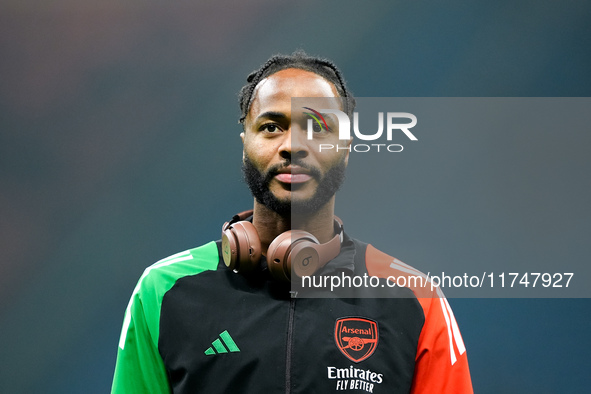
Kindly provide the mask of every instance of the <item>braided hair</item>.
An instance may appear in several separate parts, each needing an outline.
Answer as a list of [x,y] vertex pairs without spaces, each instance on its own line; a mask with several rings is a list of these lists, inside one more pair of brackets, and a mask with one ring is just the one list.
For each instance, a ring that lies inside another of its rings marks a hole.
[[249,74],[247,78],[247,84],[241,88],[238,96],[241,113],[239,123],[244,124],[244,121],[247,116],[251,106],[255,89],[261,80],[279,71],[290,68],[295,68],[312,72],[322,77],[332,83],[343,100],[345,112],[351,115],[355,106],[355,100],[352,94],[347,88],[345,81],[341,73],[335,64],[327,59],[307,55],[304,51],[299,50],[289,55],[274,55],[258,69]]

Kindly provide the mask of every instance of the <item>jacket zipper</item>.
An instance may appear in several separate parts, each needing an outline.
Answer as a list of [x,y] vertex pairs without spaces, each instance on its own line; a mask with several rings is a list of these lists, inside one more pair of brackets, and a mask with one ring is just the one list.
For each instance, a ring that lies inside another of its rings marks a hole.
[[291,361],[292,357],[293,337],[293,330],[295,310],[295,298],[290,298],[289,314],[288,321],[287,339],[286,350],[286,363],[285,380],[286,394],[291,394]]

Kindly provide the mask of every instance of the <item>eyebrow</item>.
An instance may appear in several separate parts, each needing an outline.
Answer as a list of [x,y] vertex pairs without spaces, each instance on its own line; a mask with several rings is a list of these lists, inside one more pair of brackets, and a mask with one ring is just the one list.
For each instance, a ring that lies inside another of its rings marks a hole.
[[283,120],[288,118],[286,114],[282,112],[274,111],[267,111],[257,116],[256,120],[263,118],[265,118],[277,120]]

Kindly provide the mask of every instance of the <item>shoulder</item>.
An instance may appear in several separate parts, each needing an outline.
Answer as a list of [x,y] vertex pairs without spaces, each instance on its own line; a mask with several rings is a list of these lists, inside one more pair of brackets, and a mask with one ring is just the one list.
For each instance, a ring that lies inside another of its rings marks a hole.
[[[160,260],[145,269],[133,291],[126,309],[119,347],[124,350],[127,335],[130,327],[138,322],[143,321],[154,338],[158,338],[158,329],[160,314],[160,308],[164,295],[171,289],[178,279],[190,275],[196,275],[202,272],[216,269],[219,261],[218,248],[216,242],[210,242],[202,246],[181,252]],[[157,342],[153,344],[157,346]]]
[[454,316],[445,297],[439,286],[433,283],[429,275],[404,262],[394,257],[379,250],[370,244],[368,244],[365,250],[365,262],[368,275],[385,279],[392,287],[405,288],[411,291],[414,297],[416,297],[420,304],[426,317],[434,313],[444,318],[448,326],[451,320],[450,315]]
[[216,242],[212,241],[202,246],[174,254],[158,261],[145,269],[139,280],[134,292],[140,292],[144,293],[151,290],[167,290],[180,278],[191,275],[196,275],[202,272],[216,269],[219,262],[219,250]]
[[365,248],[365,264],[368,275],[383,278],[396,284],[396,286],[409,288],[419,298],[430,298],[437,297],[437,288],[433,286],[429,277],[419,270],[386,253],[379,250],[369,243]]

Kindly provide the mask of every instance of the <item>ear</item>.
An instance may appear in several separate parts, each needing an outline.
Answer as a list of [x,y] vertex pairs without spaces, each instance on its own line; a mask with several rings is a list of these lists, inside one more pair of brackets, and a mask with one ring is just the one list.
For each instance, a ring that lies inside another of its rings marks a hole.
[[244,132],[241,132],[240,135],[241,141],[242,139],[243,147],[243,162],[245,158],[244,143],[245,136]]

